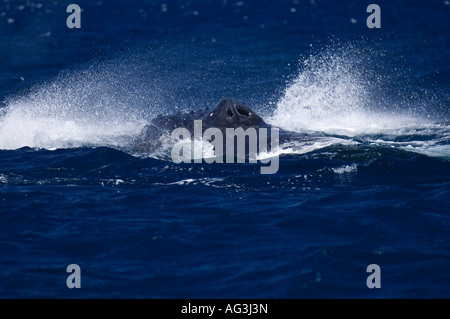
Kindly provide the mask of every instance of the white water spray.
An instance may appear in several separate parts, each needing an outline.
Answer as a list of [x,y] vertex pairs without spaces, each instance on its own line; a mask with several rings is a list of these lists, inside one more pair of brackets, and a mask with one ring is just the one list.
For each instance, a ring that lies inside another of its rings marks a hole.
[[[287,87],[273,114],[267,121],[272,124],[286,129],[301,132],[321,132],[351,137],[374,144],[400,148],[433,156],[450,157],[450,151],[448,137],[450,130],[449,124],[436,123],[418,112],[414,112],[414,104],[421,105],[425,102],[411,100],[401,101],[402,106],[407,104],[410,112],[403,109],[382,92],[377,92],[378,86],[374,85],[383,81],[383,74],[371,74],[370,67],[366,68],[365,63],[373,63],[370,59],[371,55],[363,50],[357,50],[353,45],[346,48],[329,48],[320,54],[312,56],[303,61],[298,75]],[[294,153],[302,153],[303,149],[294,149]],[[376,83],[370,82],[375,78]]]
[[105,146],[120,147],[127,143],[130,136],[137,134],[152,116],[151,107],[154,103],[152,91],[135,74],[135,68],[122,64],[106,64],[94,65],[83,71],[69,73],[58,77],[50,83],[41,84],[33,88],[31,92],[22,96],[9,98],[6,102],[6,107],[0,116],[0,149],[15,149],[23,147],[54,149],[61,148],[87,146]]
[[346,49],[338,48],[331,48],[320,54],[310,57],[303,62],[299,74],[286,89],[273,115],[268,121],[274,124],[293,131],[319,131],[334,134],[353,136],[360,134],[374,134],[423,124],[427,121],[391,110],[392,104],[389,112],[381,109],[390,109],[381,105],[377,105],[377,101],[373,99],[369,93],[372,85],[366,76],[368,71],[364,69],[363,51],[359,52],[352,46]]

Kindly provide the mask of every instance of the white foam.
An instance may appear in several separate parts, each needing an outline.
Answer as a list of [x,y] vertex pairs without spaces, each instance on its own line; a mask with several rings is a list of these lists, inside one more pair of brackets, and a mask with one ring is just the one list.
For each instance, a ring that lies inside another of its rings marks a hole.
[[184,179],[179,181],[167,183],[155,183],[155,185],[187,185],[191,184],[195,185],[202,184],[208,186],[216,187],[213,183],[225,181],[224,180],[224,178],[214,178],[204,177],[206,178],[193,179],[195,178]]
[[0,183],[5,184],[9,183],[8,182],[8,180],[6,176],[2,174],[0,174]]
[[328,147],[334,145],[356,145],[360,143],[352,140],[350,140],[331,137],[324,137],[309,141],[294,141],[281,145],[277,148],[268,152],[263,152],[259,153],[256,159],[261,160],[267,159],[273,157],[280,156],[284,154],[305,154]]
[[28,113],[22,108],[16,107],[0,119],[0,149],[15,149],[23,147],[54,149],[72,147],[78,147],[86,145],[111,145],[120,146],[119,137],[123,136],[137,134],[138,130],[143,127],[143,123],[129,122],[116,123],[105,120],[92,120],[92,122],[86,121],[82,118],[66,119],[50,115]]
[[355,164],[351,164],[353,165],[345,165],[340,167],[334,168],[332,168],[333,172],[337,174],[343,174],[352,173],[357,171],[357,165]]

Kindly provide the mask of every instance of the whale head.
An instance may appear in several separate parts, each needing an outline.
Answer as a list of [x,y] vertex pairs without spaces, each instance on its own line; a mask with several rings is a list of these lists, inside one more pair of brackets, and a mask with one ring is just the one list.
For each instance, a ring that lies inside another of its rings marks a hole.
[[222,99],[213,110],[204,115],[203,124],[207,127],[225,128],[250,127],[263,127],[268,125],[254,111],[247,106],[238,103],[231,99]]

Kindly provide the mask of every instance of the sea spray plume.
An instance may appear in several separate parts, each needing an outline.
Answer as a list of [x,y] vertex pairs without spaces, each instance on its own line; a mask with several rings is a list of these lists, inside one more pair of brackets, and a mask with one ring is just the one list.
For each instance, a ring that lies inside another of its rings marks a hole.
[[144,73],[130,62],[119,60],[92,64],[86,69],[62,73],[54,80],[38,84],[32,88],[30,92],[17,96],[9,97],[6,101],[3,115],[0,119],[0,149],[14,149],[26,146],[30,147],[51,149],[92,145],[112,146],[119,147],[126,145],[128,137],[138,132],[149,118],[153,117],[152,106],[158,103],[157,96],[157,89],[150,80],[145,80]]
[[298,76],[286,88],[283,96],[278,103],[275,111],[270,121],[276,123],[283,122],[285,127],[295,130],[319,130],[323,128],[321,124],[327,125],[329,120],[337,124],[335,120],[336,116],[345,117],[365,112],[365,88],[362,84],[363,79],[358,68],[361,62],[353,57],[353,50],[335,49],[329,48],[319,55],[312,55],[302,62]]

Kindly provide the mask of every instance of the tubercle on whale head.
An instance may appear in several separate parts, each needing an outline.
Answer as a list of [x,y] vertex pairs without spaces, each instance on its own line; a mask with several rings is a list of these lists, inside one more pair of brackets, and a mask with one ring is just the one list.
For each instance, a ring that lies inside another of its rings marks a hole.
[[268,126],[261,117],[260,117],[251,109],[248,106],[240,104],[232,99],[222,99],[213,110],[205,114],[203,120],[204,124],[208,127],[216,127],[220,128],[229,127],[240,127],[263,126]]

